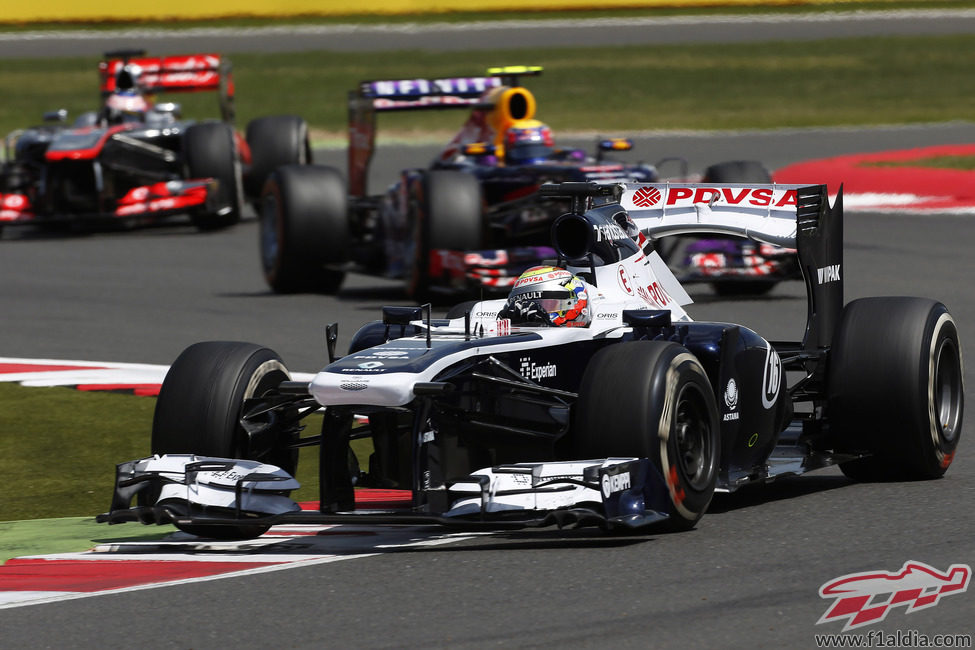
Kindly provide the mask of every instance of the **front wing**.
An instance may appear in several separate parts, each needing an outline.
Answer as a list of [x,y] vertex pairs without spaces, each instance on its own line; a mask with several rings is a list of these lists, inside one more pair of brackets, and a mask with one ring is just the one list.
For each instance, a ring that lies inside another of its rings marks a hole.
[[193,179],[159,182],[133,188],[102,212],[84,213],[47,214],[38,211],[27,195],[16,193],[0,194],[0,225],[31,224],[74,221],[120,221],[144,219],[149,220],[188,212],[203,207],[207,213],[217,213],[222,206],[218,205],[217,181],[213,179]]
[[298,487],[294,479],[278,468],[256,462],[182,455],[164,455],[118,464],[111,511],[96,516],[98,522],[117,523],[136,521],[148,524],[174,523],[178,526],[312,524],[367,522],[378,524],[435,524],[466,527],[596,526],[608,529],[638,529],[666,520],[670,499],[665,481],[648,459],[614,458],[577,461],[508,464],[479,470],[468,476],[448,481],[446,486],[425,491],[446,493],[447,508],[440,511],[424,505],[403,509],[358,510],[341,512],[302,510],[282,493]]

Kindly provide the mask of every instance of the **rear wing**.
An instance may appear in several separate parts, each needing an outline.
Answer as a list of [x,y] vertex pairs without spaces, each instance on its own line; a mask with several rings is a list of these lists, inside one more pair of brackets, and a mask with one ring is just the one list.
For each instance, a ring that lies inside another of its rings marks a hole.
[[620,203],[640,229],[652,238],[678,234],[721,234],[737,236],[796,249],[807,291],[807,324],[802,348],[812,351],[829,346],[843,306],[843,283],[841,273],[843,258],[843,216],[841,187],[833,205],[829,206],[826,185],[743,184],[623,184]]
[[119,88],[119,80],[127,74],[133,78],[138,89],[145,93],[218,91],[221,116],[226,122],[232,122],[234,117],[233,101],[234,86],[230,61],[216,54],[201,54],[155,57],[146,57],[144,51],[132,51],[106,52],[106,58],[99,63],[100,87],[103,98]]
[[503,86],[517,86],[520,77],[541,75],[542,68],[537,66],[508,66],[489,69],[487,76],[438,78],[431,79],[419,78],[364,81],[348,95],[348,159],[349,195],[357,197],[366,197],[368,170],[375,147],[376,113],[425,110],[474,109],[491,108],[483,103],[483,96],[493,89]]

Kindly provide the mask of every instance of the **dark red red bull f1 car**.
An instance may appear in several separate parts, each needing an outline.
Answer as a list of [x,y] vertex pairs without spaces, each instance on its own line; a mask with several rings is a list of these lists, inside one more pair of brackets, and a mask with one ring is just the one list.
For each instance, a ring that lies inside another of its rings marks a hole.
[[[475,294],[506,291],[523,270],[555,255],[548,238],[552,221],[569,207],[566,200],[540,196],[537,189],[544,183],[571,181],[604,181],[653,182],[658,176],[653,165],[616,163],[604,157],[607,152],[628,150],[632,145],[623,139],[603,139],[592,156],[579,149],[557,149],[548,126],[537,120],[535,95],[518,83],[522,77],[540,74],[541,68],[521,66],[490,69],[484,77],[364,81],[349,96],[348,186],[338,171],[324,166],[280,167],[270,176],[262,202],[260,247],[265,280],[277,292],[316,291],[337,292],[348,270],[402,279],[410,296],[424,296],[437,289],[460,290]],[[465,109],[471,114],[460,130],[428,167],[403,170],[397,180],[381,194],[370,194],[367,185],[379,114],[407,111]]]

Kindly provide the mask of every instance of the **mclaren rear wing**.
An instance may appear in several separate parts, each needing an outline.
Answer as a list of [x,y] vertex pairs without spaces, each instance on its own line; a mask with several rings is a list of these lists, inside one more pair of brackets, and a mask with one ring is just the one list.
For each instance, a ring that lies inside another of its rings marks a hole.
[[811,351],[830,346],[833,332],[844,303],[842,274],[843,252],[842,186],[834,202],[830,207],[825,185],[743,184],[668,184],[623,184],[620,203],[640,229],[653,239],[675,234],[720,234],[736,236],[796,249],[807,291],[807,323],[802,348]]
[[155,57],[146,57],[143,50],[120,50],[106,53],[105,59],[99,63],[100,89],[103,97],[115,91],[121,73],[127,69],[132,71],[139,89],[146,93],[218,91],[222,119],[232,123],[234,115],[233,105],[234,87],[231,64],[228,59],[216,54],[201,54]]
[[356,90],[350,91],[348,98],[348,159],[349,195],[356,197],[366,197],[368,170],[375,147],[376,113],[427,110],[472,109],[485,108],[482,98],[490,90],[503,86],[517,86],[521,76],[537,76],[543,68],[535,66],[508,66],[489,69],[487,76],[439,78],[430,79],[420,78],[362,81]]

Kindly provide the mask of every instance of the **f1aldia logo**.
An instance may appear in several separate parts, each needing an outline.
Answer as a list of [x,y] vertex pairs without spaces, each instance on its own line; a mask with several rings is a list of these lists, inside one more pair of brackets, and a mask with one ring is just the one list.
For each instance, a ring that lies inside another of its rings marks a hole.
[[817,622],[819,624],[836,621],[845,621],[844,631],[883,621],[893,607],[906,606],[906,615],[938,605],[943,596],[962,594],[967,590],[971,576],[970,565],[960,564],[951,565],[944,573],[918,561],[909,561],[897,572],[877,571],[849,574],[834,579],[820,586],[819,595],[825,599],[836,599]]

